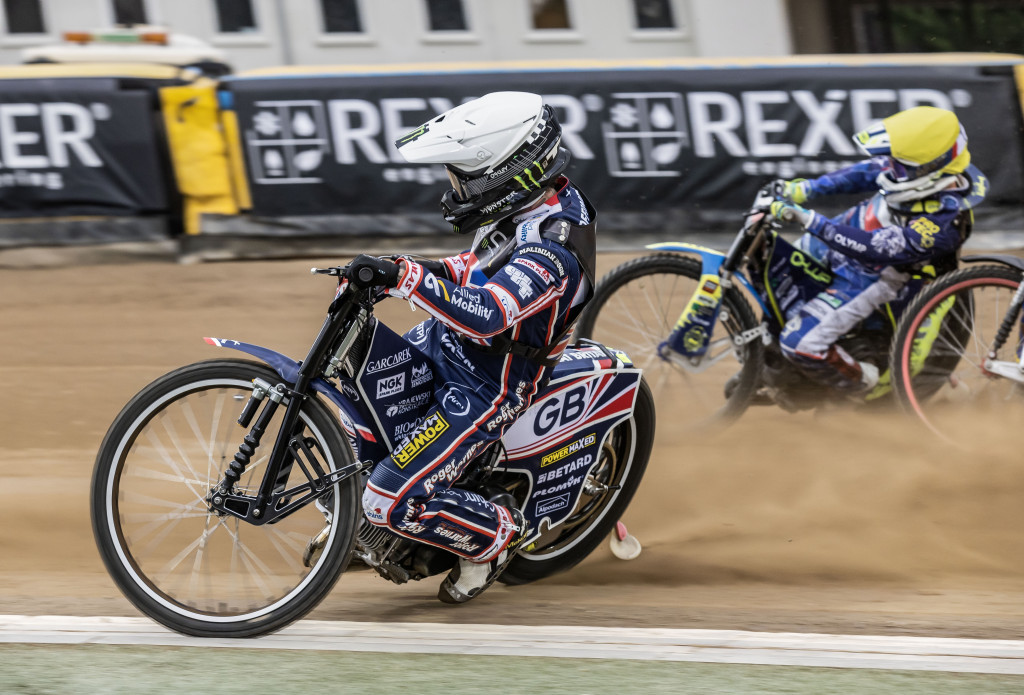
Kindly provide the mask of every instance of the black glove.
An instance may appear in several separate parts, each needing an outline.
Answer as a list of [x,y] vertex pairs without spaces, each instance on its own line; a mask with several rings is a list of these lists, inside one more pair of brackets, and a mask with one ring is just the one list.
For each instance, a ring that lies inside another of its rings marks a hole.
[[358,287],[367,288],[381,286],[391,288],[397,286],[401,272],[400,266],[392,261],[360,253],[347,268],[346,275],[350,282]]

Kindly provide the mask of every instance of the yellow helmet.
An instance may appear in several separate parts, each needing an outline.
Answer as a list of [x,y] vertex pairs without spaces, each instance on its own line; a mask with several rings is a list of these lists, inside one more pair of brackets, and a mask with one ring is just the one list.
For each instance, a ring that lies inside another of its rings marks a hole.
[[967,147],[967,135],[953,112],[930,106],[919,106],[896,113],[853,137],[862,151],[872,156],[887,156],[891,165],[877,181],[885,193],[898,193],[901,199],[922,198],[945,186],[944,178],[962,173],[970,163],[970,154]]

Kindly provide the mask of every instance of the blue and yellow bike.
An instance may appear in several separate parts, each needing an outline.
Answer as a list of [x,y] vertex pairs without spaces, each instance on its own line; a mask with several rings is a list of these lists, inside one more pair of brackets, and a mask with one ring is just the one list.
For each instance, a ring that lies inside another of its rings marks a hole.
[[[670,397],[680,425],[702,425],[712,420],[729,421],[741,416],[750,405],[777,405],[789,411],[812,409],[841,396],[817,383],[783,357],[777,341],[788,319],[806,302],[830,286],[834,278],[828,267],[781,236],[782,224],[768,213],[770,204],[781,197],[778,182],[762,187],[727,253],[682,241],[648,245],[657,253],[633,259],[613,269],[599,282],[594,298],[579,322],[576,337],[593,339],[625,348],[644,372],[657,399]],[[879,385],[863,397],[866,404],[890,400],[889,360],[898,321],[899,307],[884,305],[837,342],[856,359],[875,363],[882,376]],[[957,267],[956,256],[937,262],[913,281],[922,284]],[[918,349],[919,360],[929,361],[929,374],[951,369],[940,357]],[[927,335],[913,339],[927,342]]]

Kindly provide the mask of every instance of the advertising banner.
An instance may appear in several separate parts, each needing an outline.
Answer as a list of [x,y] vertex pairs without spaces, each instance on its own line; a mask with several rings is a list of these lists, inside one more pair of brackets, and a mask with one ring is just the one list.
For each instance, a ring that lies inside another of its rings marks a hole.
[[558,114],[563,130],[563,143],[574,154],[568,175],[586,191],[602,215],[602,228],[700,229],[724,223],[735,225],[759,185],[772,178],[812,177],[862,159],[850,136],[896,111],[920,104],[955,110],[968,131],[973,160],[989,177],[992,186],[985,211],[1024,204],[1024,177],[1020,105],[1010,66],[958,65],[858,66],[689,69],[575,70],[449,74],[318,75],[227,78],[221,85],[223,106],[236,110],[255,216],[400,215],[425,233],[435,229],[416,221],[425,213],[435,213],[448,181],[441,167],[406,164],[392,144],[399,137],[456,104],[491,91],[516,90],[539,92]]
[[13,218],[89,215],[134,215],[168,211],[167,181],[161,167],[161,149],[155,129],[153,92],[145,89],[120,89],[116,79],[52,79],[44,80],[0,80],[0,217]]

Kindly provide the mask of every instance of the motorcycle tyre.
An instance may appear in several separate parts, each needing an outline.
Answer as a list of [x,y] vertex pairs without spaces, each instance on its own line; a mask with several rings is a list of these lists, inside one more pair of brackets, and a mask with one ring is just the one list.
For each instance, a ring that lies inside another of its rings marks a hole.
[[[281,629],[305,616],[327,596],[347,566],[355,540],[358,518],[362,516],[357,476],[344,479],[335,486],[336,507],[333,523],[338,526],[336,539],[323,554],[317,573],[301,591],[287,603],[259,617],[233,621],[216,621],[186,616],[156,601],[138,582],[122,561],[121,550],[130,557],[130,550],[122,546],[108,523],[108,518],[117,520],[117,514],[108,514],[107,486],[116,453],[125,439],[134,437],[161,411],[155,410],[143,422],[136,422],[150,406],[174,391],[198,382],[221,379],[232,386],[259,377],[271,383],[280,383],[281,377],[266,365],[246,360],[223,359],[200,362],[177,369],[157,379],[132,398],[115,419],[104,438],[95,463],[91,491],[91,517],[95,539],[103,561],[114,582],[129,601],[144,614],[172,630],[191,636],[244,638],[261,636]],[[342,435],[336,420],[319,400],[309,397],[301,410],[324,438],[319,443],[328,449],[337,469],[355,460],[351,448]],[[277,431],[267,431],[264,446],[272,446]],[[238,441],[242,441],[243,432],[240,427]],[[130,443],[125,446],[125,453],[132,447]],[[117,489],[114,485],[113,496],[117,498]]]
[[[934,387],[927,392],[914,393],[913,378],[910,374],[910,366],[907,362],[911,349],[906,342],[911,341],[926,318],[922,313],[931,310],[947,298],[964,289],[987,285],[995,285],[1011,289],[1016,288],[1024,279],[1021,270],[1003,265],[973,265],[945,274],[918,294],[902,314],[892,345],[890,356],[893,391],[896,401],[904,412],[914,415],[928,424],[928,419],[921,406],[938,390]],[[966,334],[956,336],[957,340],[965,340],[970,336]]]
[[[594,296],[580,318],[575,334],[575,338],[592,338],[601,308],[607,303],[614,293],[628,283],[646,275],[661,274],[676,274],[698,282],[703,274],[700,261],[692,257],[666,253],[658,253],[630,260],[614,268],[598,282]],[[759,384],[764,361],[764,345],[759,339],[746,344],[747,358],[738,373],[738,378],[724,406],[711,417],[718,424],[728,424],[739,418],[747,409]],[[735,289],[727,289],[723,295],[723,305],[735,319],[741,332],[757,328],[759,323],[745,297]]]
[[633,455],[625,476],[616,482],[622,487],[613,493],[615,497],[598,511],[596,517],[567,551],[550,558],[533,558],[530,553],[522,552],[514,558],[499,578],[502,583],[513,585],[525,584],[566,571],[576,566],[602,544],[625,512],[640,484],[651,454],[655,431],[655,410],[653,397],[647,383],[641,378],[632,416],[615,426],[620,427],[631,422],[635,425],[632,435]]

